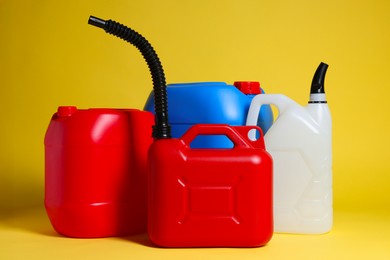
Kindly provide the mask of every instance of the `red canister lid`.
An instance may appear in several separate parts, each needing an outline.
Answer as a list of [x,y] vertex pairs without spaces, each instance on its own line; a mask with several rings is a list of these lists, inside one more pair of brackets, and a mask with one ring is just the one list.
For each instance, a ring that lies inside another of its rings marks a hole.
[[245,94],[250,94],[254,95],[261,94],[260,83],[255,81],[236,81],[235,83],[234,81],[234,86],[237,88]]
[[73,113],[77,111],[77,107],[75,106],[59,106],[57,112],[57,116],[60,117],[68,117],[72,115]]

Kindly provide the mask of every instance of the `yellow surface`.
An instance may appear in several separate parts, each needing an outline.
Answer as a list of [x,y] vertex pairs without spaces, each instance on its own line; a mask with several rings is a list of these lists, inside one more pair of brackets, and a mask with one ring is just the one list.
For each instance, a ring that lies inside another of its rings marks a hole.
[[0,259],[118,259],[250,259],[374,259],[390,259],[390,241],[389,237],[390,231],[389,214],[382,213],[336,212],[334,230],[326,235],[299,235],[275,234],[270,243],[260,248],[223,248],[171,249],[157,248],[150,243],[146,235],[116,238],[90,239],[74,239],[61,237],[53,231],[43,209],[23,213],[18,216],[3,220],[0,224],[1,231],[0,236]]
[[[390,259],[389,249],[390,195],[389,133],[390,65],[390,2],[386,0],[359,1],[353,0],[303,0],[291,1],[231,0],[101,1],[0,0],[0,106],[2,113],[0,117],[0,259],[55,258],[77,259],[83,257],[111,259],[158,258],[230,258],[283,259],[294,257],[301,259],[317,258],[332,259],[337,258]],[[267,93],[284,93],[302,104],[306,103],[313,72],[321,60],[330,65],[326,80],[326,89],[334,126],[333,131],[335,227],[331,233],[323,236],[304,236],[276,235],[267,247],[256,249],[207,249],[166,250],[151,248],[145,238],[84,240],[65,239],[55,236],[42,210],[44,174],[43,165],[43,138],[51,116],[59,105],[75,105],[80,108],[97,107],[141,108],[151,89],[150,76],[142,57],[134,47],[86,24],[89,15],[116,20],[133,28],[149,39],[161,58],[168,82],[211,81],[259,80]]]

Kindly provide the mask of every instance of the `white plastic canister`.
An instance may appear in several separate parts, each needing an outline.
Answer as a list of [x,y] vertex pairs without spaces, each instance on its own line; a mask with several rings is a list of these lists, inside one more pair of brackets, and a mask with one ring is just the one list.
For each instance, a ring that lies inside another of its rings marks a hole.
[[[278,117],[264,137],[267,151],[272,155],[274,162],[274,232],[309,234],[316,234],[325,233],[331,230],[333,220],[332,195],[332,124],[330,112],[325,96],[323,84],[327,64],[321,63],[313,80],[309,104],[303,107],[284,95],[276,94],[267,94],[257,95],[252,101],[248,114],[247,125],[256,125],[259,111],[262,105],[273,104],[278,108],[279,113]],[[253,132],[250,137],[255,138]]]

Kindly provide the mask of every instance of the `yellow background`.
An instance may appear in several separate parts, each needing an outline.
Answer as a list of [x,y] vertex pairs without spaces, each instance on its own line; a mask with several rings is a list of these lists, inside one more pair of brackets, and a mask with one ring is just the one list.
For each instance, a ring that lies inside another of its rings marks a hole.
[[[96,1],[0,0],[0,109],[0,259],[39,258],[62,256],[67,259],[89,255],[106,259],[137,257],[180,258],[278,258],[296,257],[302,259],[312,257],[328,259],[354,257],[381,259],[390,259],[390,177],[389,150],[390,48],[390,1],[322,0],[273,1],[257,0],[194,0]],[[267,247],[255,249],[163,250],[149,247],[146,238],[141,236],[130,240],[116,238],[95,240],[76,240],[58,237],[52,230],[43,210],[44,164],[43,138],[51,117],[59,105],[75,105],[81,108],[97,107],[142,108],[152,86],[147,67],[138,51],[132,46],[87,24],[89,15],[116,20],[143,34],[152,44],[159,55],[165,70],[168,83],[179,82],[257,80],[268,93],[283,93],[302,104],[306,104],[312,76],[320,61],[329,63],[325,86],[333,120],[333,160],[335,224],[332,232],[323,236],[296,236],[276,234]]]

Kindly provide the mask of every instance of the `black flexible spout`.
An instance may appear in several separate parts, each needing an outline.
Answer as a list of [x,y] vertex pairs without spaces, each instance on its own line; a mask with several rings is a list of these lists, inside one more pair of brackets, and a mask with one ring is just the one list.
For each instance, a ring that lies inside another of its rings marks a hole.
[[311,94],[323,94],[325,93],[324,84],[325,76],[328,66],[328,65],[322,62],[321,62],[316,71],[313,77],[311,87]]
[[155,51],[149,42],[141,35],[130,28],[111,20],[104,20],[96,17],[90,16],[88,23],[92,25],[103,29],[108,33],[118,37],[134,45],[141,53],[146,61],[152,76],[153,84],[155,108],[155,125],[153,128],[153,137],[156,139],[162,139],[171,138],[171,133],[168,121],[168,115],[167,96],[165,76],[161,63]]

